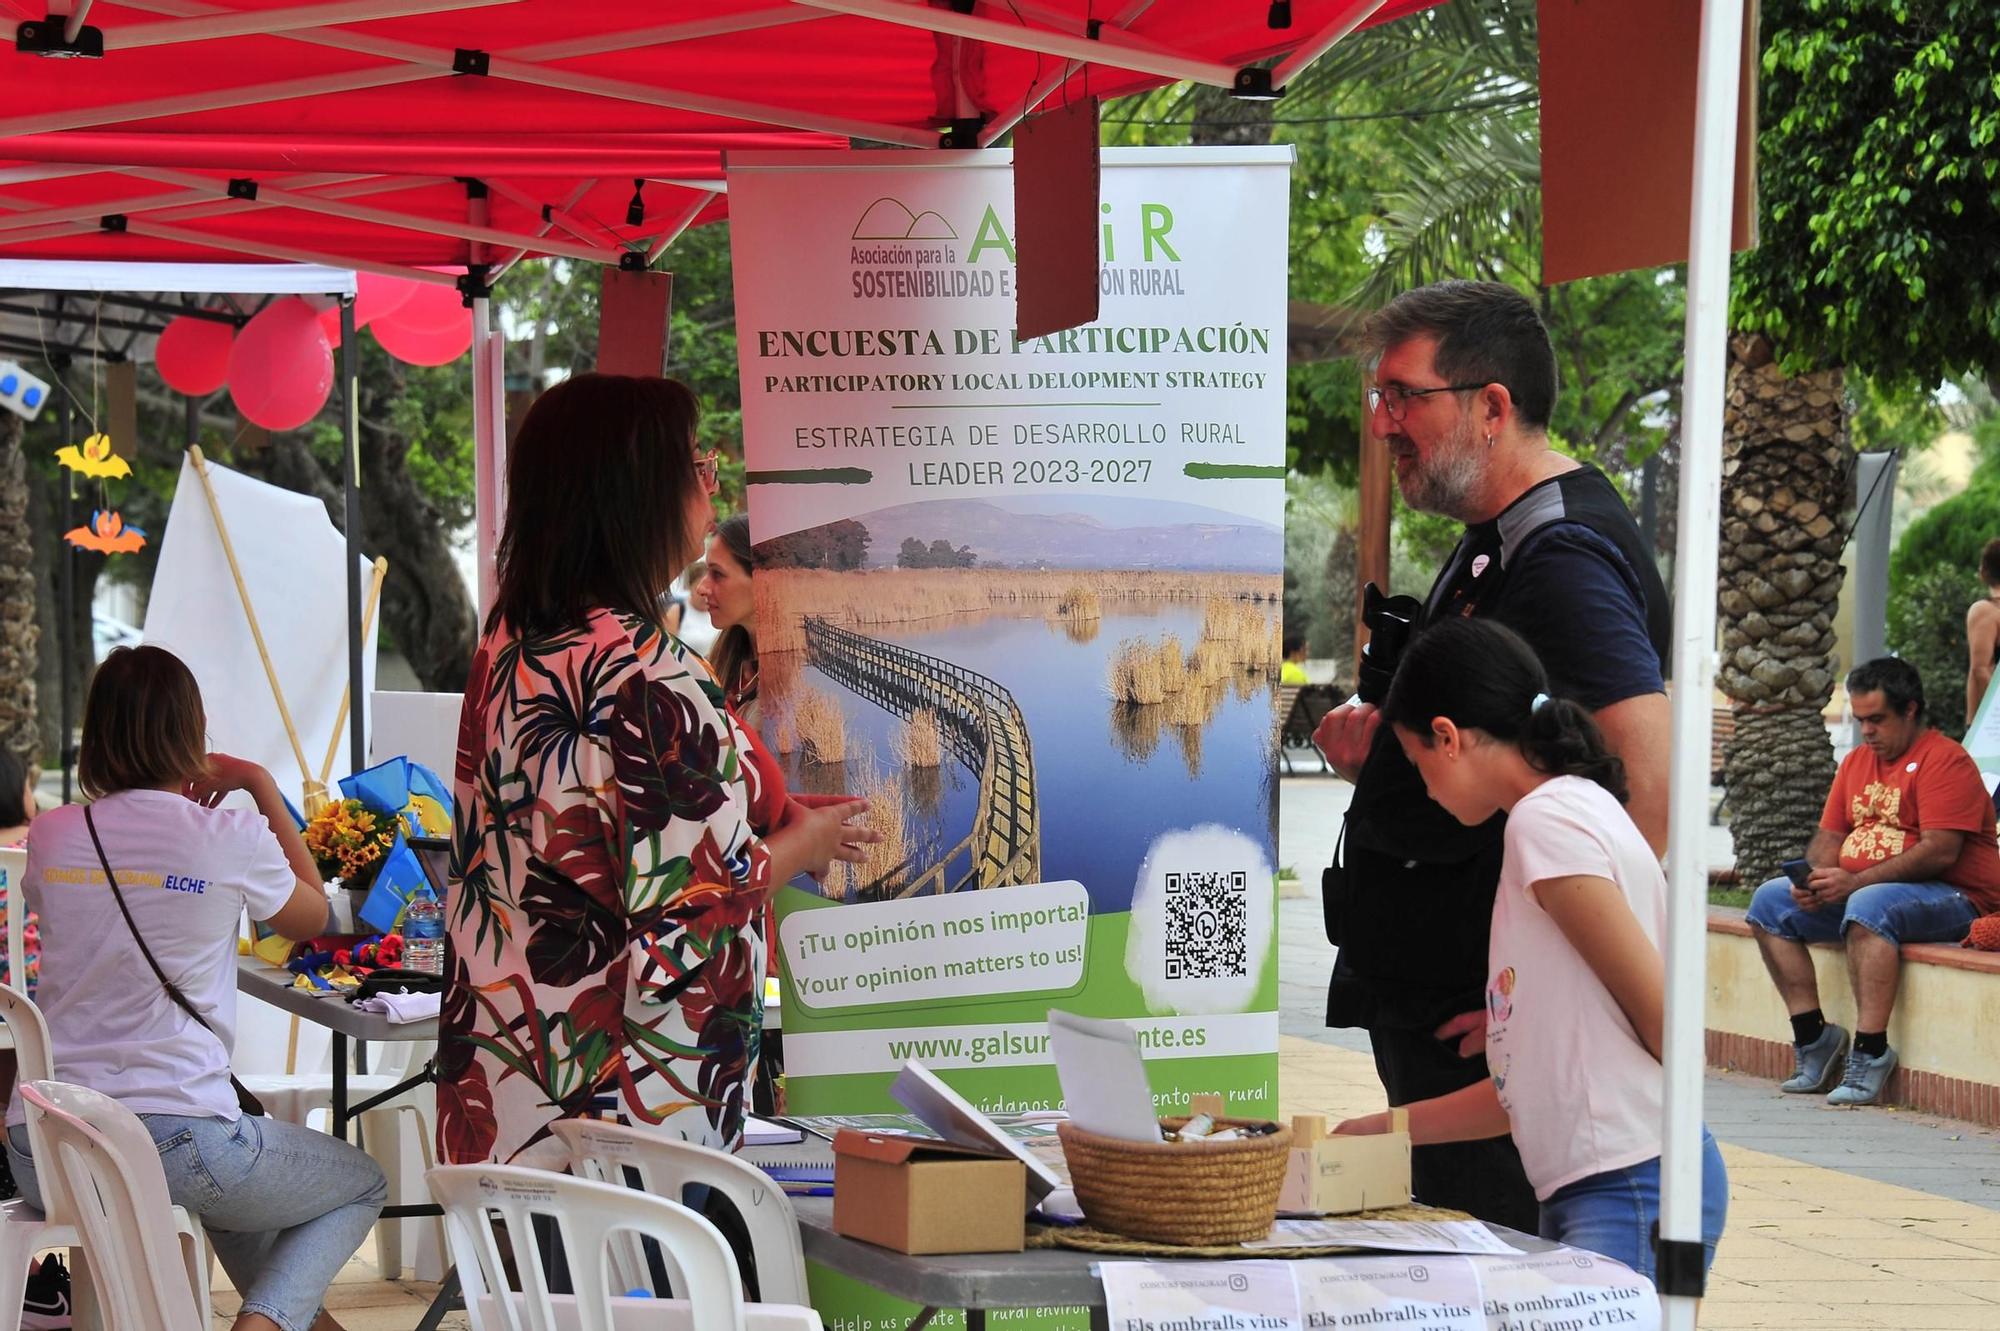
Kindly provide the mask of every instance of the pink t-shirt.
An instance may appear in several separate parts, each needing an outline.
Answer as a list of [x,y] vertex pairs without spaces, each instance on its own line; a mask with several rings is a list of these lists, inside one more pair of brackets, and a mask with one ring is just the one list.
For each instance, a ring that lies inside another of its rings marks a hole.
[[1595,876],[1617,884],[1656,950],[1665,934],[1666,883],[1659,862],[1618,801],[1592,780],[1558,776],[1520,799],[1506,821],[1504,861],[1492,918],[1487,996],[1487,1060],[1499,1098],[1506,1109],[1525,1171],[1540,1201],[1579,1179],[1645,1162],[1661,1154],[1662,1071],[1612,996],[1535,899],[1532,885],[1568,876]]

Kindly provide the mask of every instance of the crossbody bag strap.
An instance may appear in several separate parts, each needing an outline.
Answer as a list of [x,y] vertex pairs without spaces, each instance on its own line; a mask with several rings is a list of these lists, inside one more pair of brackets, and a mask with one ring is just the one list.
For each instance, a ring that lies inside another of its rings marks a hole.
[[[84,814],[87,829],[104,874],[134,941],[167,996],[193,1020],[211,1035],[215,1034],[212,1025],[192,1004],[181,990],[168,978],[139,931],[111,867],[95,826],[91,810],[87,805]],[[246,1112],[262,1116],[266,1110],[255,1095],[242,1085],[232,1072],[230,1080],[241,1108]]]

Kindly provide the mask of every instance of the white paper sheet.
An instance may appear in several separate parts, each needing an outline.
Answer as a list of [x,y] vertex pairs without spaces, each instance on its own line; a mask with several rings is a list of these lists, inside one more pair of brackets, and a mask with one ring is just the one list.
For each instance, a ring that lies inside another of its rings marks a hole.
[[1488,1331],[1480,1280],[1472,1259],[1455,1256],[1348,1258],[1297,1263],[1296,1279],[1306,1331],[1356,1327],[1393,1327],[1400,1331]]
[[1587,1328],[1617,1328],[1621,1331],[1660,1331],[1660,1301],[1652,1283],[1613,1260],[1567,1247],[1551,1252],[1520,1256],[1507,1260],[1477,1259],[1484,1297],[1487,1331],[1531,1331],[1569,1325]]
[[1279,1261],[1216,1262],[1106,1263],[1097,1268],[1105,1291],[1108,1331],[1305,1331],[1291,1263]]
[[1117,1139],[1158,1144],[1162,1138],[1134,1029],[1123,1021],[1086,1018],[1052,1008],[1048,1013],[1050,1045],[1067,1109],[1074,1124],[1086,1131]]
[[1280,1219],[1269,1237],[1243,1245],[1248,1248],[1348,1246],[1398,1252],[1474,1254],[1516,1256],[1520,1251],[1501,1240],[1478,1221],[1379,1221],[1332,1219]]

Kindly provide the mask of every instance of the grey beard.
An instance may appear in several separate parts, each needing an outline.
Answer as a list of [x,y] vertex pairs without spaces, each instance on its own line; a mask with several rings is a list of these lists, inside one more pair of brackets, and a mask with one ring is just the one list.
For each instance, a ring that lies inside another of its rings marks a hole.
[[1482,480],[1486,461],[1474,447],[1470,428],[1460,428],[1445,442],[1445,446],[1434,453],[1403,488],[1403,499],[1414,509],[1467,521],[1472,499]]

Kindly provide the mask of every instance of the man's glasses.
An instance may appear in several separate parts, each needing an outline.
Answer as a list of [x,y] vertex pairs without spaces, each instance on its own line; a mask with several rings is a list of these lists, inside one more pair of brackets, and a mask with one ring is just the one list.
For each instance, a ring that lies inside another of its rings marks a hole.
[[1366,399],[1371,416],[1377,409],[1386,408],[1391,419],[1399,422],[1404,419],[1411,400],[1424,398],[1439,393],[1469,391],[1485,388],[1486,383],[1465,383],[1422,388],[1411,388],[1393,384],[1367,388]]
[[719,475],[719,452],[715,450],[695,454],[694,462],[698,478],[706,491],[712,494],[717,490]]

